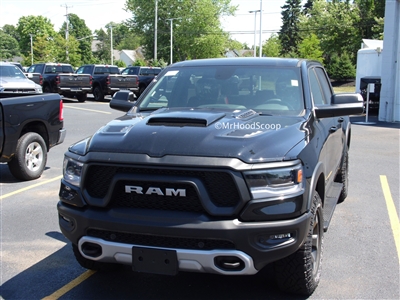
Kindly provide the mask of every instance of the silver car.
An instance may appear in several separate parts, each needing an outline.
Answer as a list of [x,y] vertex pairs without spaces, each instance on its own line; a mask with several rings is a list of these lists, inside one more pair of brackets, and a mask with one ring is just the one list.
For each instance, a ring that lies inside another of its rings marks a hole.
[[32,94],[43,93],[42,87],[26,77],[19,67],[13,64],[5,62],[0,62],[0,94]]

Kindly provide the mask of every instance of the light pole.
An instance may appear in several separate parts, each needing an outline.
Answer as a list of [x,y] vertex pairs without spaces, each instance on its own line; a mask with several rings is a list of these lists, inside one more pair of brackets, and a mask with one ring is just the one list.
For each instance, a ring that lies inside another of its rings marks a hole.
[[31,53],[31,65],[33,65],[33,37],[32,39],[33,35],[34,34],[30,34],[30,39]]
[[252,10],[254,11],[249,11],[249,13],[254,13],[255,16],[254,21],[254,52],[253,50],[254,55],[252,56],[256,57],[256,18],[257,12],[260,12],[260,10]]
[[182,19],[180,18],[169,18],[171,19],[166,19],[170,21],[170,62],[172,65],[173,61],[173,20],[178,19]]
[[158,7],[158,0],[155,0],[155,23],[154,40],[154,64],[157,60],[157,29]]
[[264,1],[260,0],[260,27],[259,44],[259,56],[261,59],[262,55],[262,10],[263,12],[262,6],[262,2]]

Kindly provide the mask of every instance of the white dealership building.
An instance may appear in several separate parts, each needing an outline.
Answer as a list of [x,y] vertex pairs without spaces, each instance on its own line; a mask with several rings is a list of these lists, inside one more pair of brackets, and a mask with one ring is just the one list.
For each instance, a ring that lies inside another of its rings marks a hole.
[[383,42],[381,79],[382,85],[380,97],[379,116],[379,121],[394,122],[400,122],[400,0],[386,0],[385,9],[384,38]]

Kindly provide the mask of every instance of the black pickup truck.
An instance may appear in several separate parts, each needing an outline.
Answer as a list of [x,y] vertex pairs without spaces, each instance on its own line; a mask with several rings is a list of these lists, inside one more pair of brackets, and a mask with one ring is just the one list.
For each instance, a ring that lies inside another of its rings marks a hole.
[[121,74],[126,75],[137,75],[139,79],[139,90],[135,93],[137,97],[139,97],[158,74],[161,72],[162,68],[158,67],[151,67],[133,66],[129,66],[121,71]]
[[129,264],[134,271],[173,275],[181,271],[203,272],[225,275],[253,275],[272,263],[278,287],[287,292],[309,295],[314,291],[320,280],[324,233],[328,228],[337,203],[345,201],[348,191],[348,154],[351,138],[349,115],[363,113],[363,102],[360,94],[334,94],[328,76],[320,63],[304,59],[264,58],[226,58],[178,62],[160,72],[156,82],[147,88],[137,102],[130,92],[118,92],[111,101],[110,106],[128,113],[99,129],[94,135],[72,145],[64,156],[64,174],[60,185],[58,208],[60,229],[70,241],[77,261],[87,269],[106,269]]
[[23,96],[16,94],[0,94],[0,162],[7,163],[11,174],[18,179],[23,180],[32,180],[40,177],[43,172],[46,165],[48,151],[53,147],[63,142],[66,134],[66,130],[63,126],[63,103],[59,94],[42,94]]
[[61,63],[40,63],[30,66],[26,75],[30,79],[43,87],[43,93],[57,93],[66,97],[75,98],[80,102],[86,101],[88,93],[91,93],[91,79],[90,75],[82,74],[75,74],[73,67],[69,64]]
[[103,65],[87,64],[89,65],[84,65],[78,68],[76,72],[78,74],[90,74],[92,78],[92,91],[95,101],[103,101],[106,94],[107,95],[112,95],[117,92],[121,90],[126,90],[134,92],[138,92],[139,88],[138,76],[134,75],[121,75],[118,67],[114,65]]

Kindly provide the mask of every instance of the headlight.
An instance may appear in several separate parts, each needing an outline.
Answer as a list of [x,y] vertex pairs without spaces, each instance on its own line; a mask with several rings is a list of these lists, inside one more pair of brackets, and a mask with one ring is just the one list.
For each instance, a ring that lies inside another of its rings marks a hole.
[[73,159],[68,157],[64,157],[63,169],[64,179],[66,181],[75,186],[79,187],[81,179],[81,176],[83,165],[84,164]]
[[253,171],[249,171],[244,173],[245,178],[254,199],[259,199],[272,197],[287,196],[293,194],[298,194],[303,191],[303,171],[302,166],[299,164],[294,166]]

